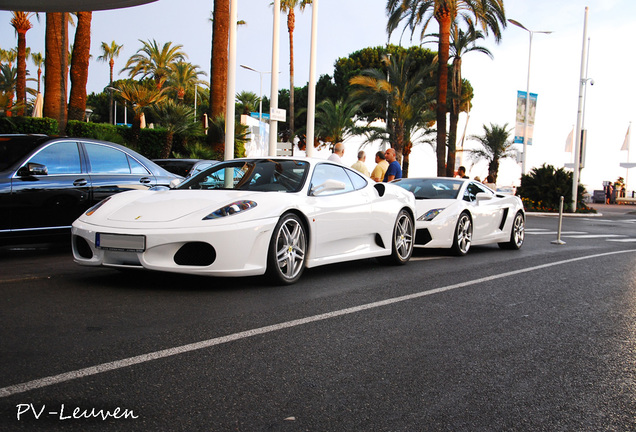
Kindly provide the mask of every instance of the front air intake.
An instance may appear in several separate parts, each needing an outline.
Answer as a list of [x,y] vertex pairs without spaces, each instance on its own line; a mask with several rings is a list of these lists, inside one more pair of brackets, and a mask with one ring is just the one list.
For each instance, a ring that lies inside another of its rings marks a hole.
[[174,255],[174,261],[177,265],[192,266],[209,266],[215,261],[216,257],[215,249],[209,244],[204,242],[192,242],[184,244]]
[[81,257],[85,259],[90,259],[93,257],[93,253],[89,244],[83,237],[79,236],[73,236],[73,240],[75,247],[76,253]]

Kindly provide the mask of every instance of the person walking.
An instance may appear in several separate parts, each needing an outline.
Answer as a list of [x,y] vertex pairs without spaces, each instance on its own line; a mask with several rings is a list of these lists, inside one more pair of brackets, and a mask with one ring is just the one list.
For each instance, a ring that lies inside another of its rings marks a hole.
[[385,175],[388,168],[389,164],[385,159],[385,155],[383,151],[378,151],[375,155],[375,161],[376,165],[371,173],[371,177],[373,181],[379,182],[383,181]]
[[386,160],[389,164],[389,166],[383,180],[385,182],[389,182],[393,180],[402,178],[402,171],[401,167],[399,163],[396,159],[396,153],[394,148],[388,148],[385,153]]
[[365,163],[366,159],[366,155],[364,151],[360,150],[358,153],[357,158],[358,160],[350,167],[356,170],[362,174],[368,177],[370,176],[370,174],[367,167]]

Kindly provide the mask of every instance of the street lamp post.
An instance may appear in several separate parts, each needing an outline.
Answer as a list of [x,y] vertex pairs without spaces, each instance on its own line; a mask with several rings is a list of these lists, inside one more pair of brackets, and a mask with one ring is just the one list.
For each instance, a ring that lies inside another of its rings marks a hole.
[[522,174],[526,174],[527,151],[528,135],[529,113],[530,89],[531,54],[532,50],[532,41],[534,33],[538,33],[549,34],[553,32],[549,31],[533,31],[527,28],[516,20],[510,19],[509,22],[521,28],[529,33],[529,51],[528,62],[527,85],[525,108],[524,121],[523,155],[522,164]]
[[263,74],[269,74],[272,72],[270,71],[260,71],[248,66],[244,65],[240,65],[242,68],[255,72],[259,74],[260,83],[259,104],[259,122],[262,121],[262,84]]

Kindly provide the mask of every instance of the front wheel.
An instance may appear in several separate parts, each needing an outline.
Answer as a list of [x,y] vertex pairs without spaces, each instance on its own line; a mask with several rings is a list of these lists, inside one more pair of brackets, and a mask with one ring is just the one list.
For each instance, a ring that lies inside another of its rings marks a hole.
[[300,218],[296,215],[291,213],[282,216],[274,230],[268,253],[267,274],[272,282],[284,284],[291,284],[296,282],[303,273],[305,265],[305,259],[307,248],[307,234],[304,226]]
[[525,220],[523,214],[519,211],[515,216],[511,229],[510,240],[507,242],[497,244],[503,249],[517,250],[520,249],[524,241],[525,235]]
[[414,225],[413,219],[409,212],[405,210],[401,210],[395,222],[392,238],[392,254],[386,258],[385,262],[389,264],[400,265],[406,264],[410,259],[413,253]]
[[454,239],[453,241],[452,250],[455,255],[462,256],[467,254],[471,246],[473,230],[472,221],[468,213],[463,213],[459,216],[455,231]]

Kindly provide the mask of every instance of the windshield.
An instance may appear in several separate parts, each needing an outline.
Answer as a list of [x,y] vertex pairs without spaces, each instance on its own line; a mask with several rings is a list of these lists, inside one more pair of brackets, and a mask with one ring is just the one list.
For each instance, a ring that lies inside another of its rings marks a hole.
[[40,136],[14,136],[10,137],[6,136],[0,136],[0,171],[3,171],[12,166],[24,157],[39,145],[46,137]]
[[180,184],[176,189],[197,189],[201,190],[224,189],[231,189],[270,192],[297,192],[302,188],[309,166],[308,162],[295,160],[282,160],[261,159],[257,160],[248,160],[230,161],[217,164],[199,173]]
[[413,179],[405,178],[395,182],[399,186],[413,193],[416,199],[456,199],[463,182],[462,180],[457,180],[446,178],[422,179]]

